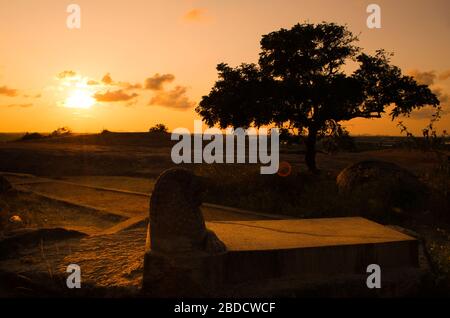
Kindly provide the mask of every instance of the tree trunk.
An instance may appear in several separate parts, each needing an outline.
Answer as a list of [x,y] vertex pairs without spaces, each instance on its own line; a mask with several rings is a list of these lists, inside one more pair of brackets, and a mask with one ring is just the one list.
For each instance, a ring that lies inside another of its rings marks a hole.
[[305,158],[306,164],[310,172],[316,173],[318,170],[316,166],[316,148],[317,134],[317,130],[312,128],[309,128],[308,137],[307,135],[306,142],[306,151]]

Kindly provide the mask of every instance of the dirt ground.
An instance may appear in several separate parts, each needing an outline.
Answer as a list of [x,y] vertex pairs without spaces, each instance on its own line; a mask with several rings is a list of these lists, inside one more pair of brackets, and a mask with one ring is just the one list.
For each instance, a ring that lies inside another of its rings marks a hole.
[[[16,274],[12,281],[3,286],[9,286],[8,290],[0,290],[0,295],[11,296],[26,296],[38,292],[22,281],[37,280],[52,281],[54,290],[44,292],[51,294],[61,289],[61,281],[67,276],[66,269],[69,264],[77,264],[83,269],[82,278],[85,285],[90,286],[97,297],[102,289],[107,296],[137,295],[141,286],[146,232],[146,223],[149,207],[149,190],[153,184],[153,180],[127,177],[67,177],[58,180],[6,174],[6,178],[13,184],[18,191],[1,198],[0,213],[6,213],[8,217],[19,216],[22,221],[20,224],[7,224],[6,229],[9,234],[0,246],[0,281],[5,276]],[[208,207],[202,207],[205,220],[250,220],[267,219],[263,216],[249,215]],[[81,237],[74,238],[69,233],[56,237],[54,231],[59,228],[76,231]],[[123,224],[140,216],[135,222],[122,229],[119,224]],[[116,228],[112,233],[104,234],[107,230]],[[142,194],[128,193],[128,191],[142,192]],[[110,190],[100,190],[96,186]],[[16,239],[10,247],[12,239]],[[38,232],[43,229],[47,232]],[[29,287],[24,289],[23,284]]]

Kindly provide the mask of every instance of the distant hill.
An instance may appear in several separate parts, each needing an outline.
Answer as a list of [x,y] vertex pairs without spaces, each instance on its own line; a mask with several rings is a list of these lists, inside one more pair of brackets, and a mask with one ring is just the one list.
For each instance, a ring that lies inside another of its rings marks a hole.
[[173,143],[170,138],[170,133],[156,132],[151,133],[147,132],[105,132],[98,134],[75,134],[67,136],[55,137],[47,137],[36,139],[23,141],[23,142],[42,143],[74,144],[81,145],[119,146],[157,147],[171,147]]

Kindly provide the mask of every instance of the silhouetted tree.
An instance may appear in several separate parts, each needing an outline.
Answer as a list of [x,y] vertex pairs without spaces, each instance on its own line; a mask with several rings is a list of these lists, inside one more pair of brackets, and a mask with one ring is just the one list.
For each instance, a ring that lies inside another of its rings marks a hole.
[[150,128],[149,131],[149,132],[153,133],[151,132],[168,132],[168,129],[166,125],[162,124],[156,124],[155,126]]
[[19,140],[25,141],[28,140],[32,140],[41,139],[45,138],[45,136],[41,134],[36,132],[34,133],[30,133],[26,132]]
[[[223,63],[217,66],[219,78],[208,95],[203,97],[196,109],[208,126],[218,125],[222,128],[273,125],[295,129],[299,136],[305,136],[306,153],[305,157],[308,168],[312,171],[316,171],[316,164],[315,160],[317,139],[325,135],[327,131],[335,131],[340,122],[359,117],[366,118],[379,118],[391,104],[390,115],[393,119],[401,115],[409,115],[412,110],[427,105],[438,105],[439,101],[426,85],[419,85],[411,76],[404,76],[399,68],[390,64],[390,55],[380,49],[372,56],[364,53],[354,44],[358,40],[346,27],[332,23],[310,24],[296,24],[290,30],[282,29],[263,36],[261,42],[261,51],[258,65],[254,64],[246,64],[233,68]],[[350,60],[357,63],[357,69],[351,74],[345,73],[344,67]]]
[[52,132],[49,136],[50,137],[60,137],[72,135],[72,130],[68,127],[60,127]]

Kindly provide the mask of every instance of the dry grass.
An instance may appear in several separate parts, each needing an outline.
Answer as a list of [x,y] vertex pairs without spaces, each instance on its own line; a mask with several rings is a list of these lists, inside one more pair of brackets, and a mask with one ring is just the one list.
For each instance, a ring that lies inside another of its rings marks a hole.
[[204,201],[246,209],[270,213],[289,215],[296,217],[317,217],[333,215],[338,216],[340,212],[335,210],[337,195],[337,190],[334,180],[326,174],[319,176],[312,175],[306,172],[293,174],[287,177],[281,177],[277,175],[260,175],[258,166],[241,166],[203,165],[194,167],[195,173],[205,178],[206,184],[206,189]]

